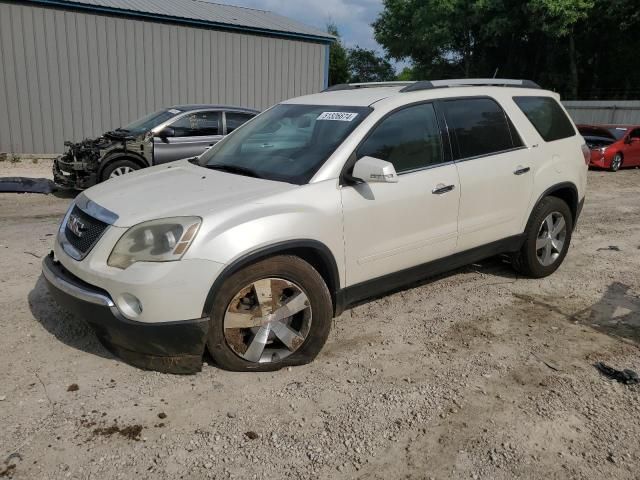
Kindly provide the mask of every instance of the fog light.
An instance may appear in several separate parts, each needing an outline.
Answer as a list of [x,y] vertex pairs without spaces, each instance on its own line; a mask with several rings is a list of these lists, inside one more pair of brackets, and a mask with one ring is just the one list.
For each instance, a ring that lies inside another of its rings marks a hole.
[[132,295],[127,293],[124,293],[118,298],[117,303],[118,307],[123,314],[127,317],[132,318],[138,317],[142,313],[143,309],[142,305],[139,299]]

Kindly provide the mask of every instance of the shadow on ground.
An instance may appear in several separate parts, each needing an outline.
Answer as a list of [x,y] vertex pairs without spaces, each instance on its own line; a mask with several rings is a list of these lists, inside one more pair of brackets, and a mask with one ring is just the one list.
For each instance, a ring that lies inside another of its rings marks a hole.
[[640,344],[640,298],[632,294],[629,286],[619,282],[615,282],[610,284],[600,301],[592,306],[589,312],[580,319],[582,323],[589,325],[606,334],[624,338]]
[[562,298],[550,297],[537,297],[518,294],[514,295],[522,300],[530,302],[546,308],[564,316],[567,320],[585,325],[610,336],[640,345],[640,298],[631,292],[631,287],[620,282],[612,282],[599,301],[588,307],[573,313],[566,313]]
[[111,359],[115,357],[101,344],[93,331],[86,322],[59,307],[49,294],[44,280],[41,275],[28,296],[29,306],[33,316],[45,329],[63,343],[73,348],[105,358]]

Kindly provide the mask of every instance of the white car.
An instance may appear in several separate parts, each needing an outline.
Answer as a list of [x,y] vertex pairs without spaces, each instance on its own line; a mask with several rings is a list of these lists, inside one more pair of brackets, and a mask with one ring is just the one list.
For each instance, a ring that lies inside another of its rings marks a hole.
[[497,254],[510,253],[519,272],[538,278],[551,274],[562,264],[584,201],[589,150],[555,95],[526,80],[468,80],[346,85],[280,103],[242,126],[198,159],[153,167],[100,184],[82,193],[70,207],[60,227],[53,252],[43,261],[43,273],[55,298],[92,325],[102,342],[133,365],[167,372],[188,373],[200,370],[206,347],[221,368],[240,371],[272,370],[311,362],[328,338],[332,318],[353,304],[433,275]]

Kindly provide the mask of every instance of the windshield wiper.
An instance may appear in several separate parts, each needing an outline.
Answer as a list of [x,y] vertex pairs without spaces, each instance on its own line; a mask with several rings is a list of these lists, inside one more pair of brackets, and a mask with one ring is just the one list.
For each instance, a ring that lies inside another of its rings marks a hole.
[[242,175],[257,178],[265,178],[253,170],[248,168],[239,166],[223,164],[214,164],[204,166],[209,169],[222,171],[234,174]]

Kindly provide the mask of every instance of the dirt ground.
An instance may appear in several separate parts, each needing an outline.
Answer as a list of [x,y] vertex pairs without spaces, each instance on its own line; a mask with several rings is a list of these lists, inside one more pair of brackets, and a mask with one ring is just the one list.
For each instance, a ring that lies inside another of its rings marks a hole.
[[[518,278],[501,259],[490,259],[350,310],[337,319],[327,345],[314,364],[273,373],[229,374],[206,362],[201,374],[178,376],[142,371],[124,364],[105,350],[87,327],[53,304],[40,278],[40,258],[50,251],[57,225],[71,199],[63,196],[0,194],[0,388],[0,477],[23,479],[203,478],[436,479],[640,478],[640,386],[626,386],[601,376],[592,365],[597,361],[640,371],[640,169],[615,172],[590,172],[588,199],[565,264],[551,277],[540,280]],[[0,163],[0,176],[46,176],[48,164],[10,165]]]

